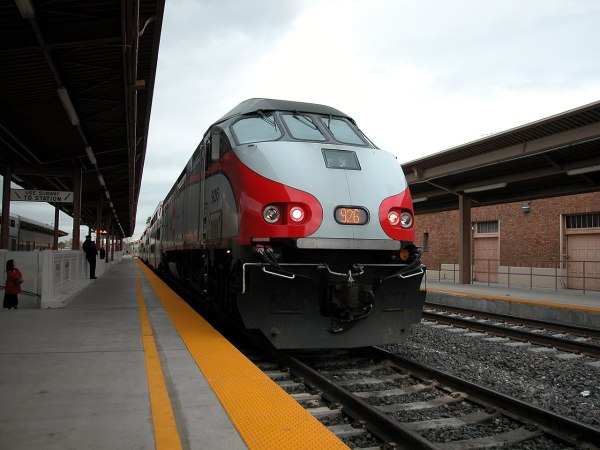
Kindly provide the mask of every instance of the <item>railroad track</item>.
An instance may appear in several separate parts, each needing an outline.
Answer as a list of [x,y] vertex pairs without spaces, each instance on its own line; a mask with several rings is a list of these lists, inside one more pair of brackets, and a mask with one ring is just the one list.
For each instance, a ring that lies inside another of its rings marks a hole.
[[443,372],[426,367],[379,348],[354,350],[282,352],[271,347],[260,346],[269,359],[251,357],[268,375],[349,446],[353,448],[377,449],[381,448],[434,449],[452,450],[512,446],[511,448],[595,448],[600,439],[600,429],[567,418],[458,378]]
[[[383,449],[434,449],[455,450],[502,447],[536,449],[599,449],[600,429],[554,413],[437,370],[426,367],[379,348],[353,350],[286,352],[275,349],[265,339],[239,329],[234,334],[240,334],[244,337],[231,340],[243,343],[241,350],[271,378],[350,447],[370,450]],[[258,350],[244,350],[251,342]],[[225,333],[231,339],[233,330]]]
[[[583,354],[600,359],[600,330],[523,318],[519,318],[458,308],[427,304],[427,308],[436,308],[423,311],[423,318],[427,320],[463,328],[479,331],[498,336],[570,352]],[[547,333],[550,331],[557,334]]]

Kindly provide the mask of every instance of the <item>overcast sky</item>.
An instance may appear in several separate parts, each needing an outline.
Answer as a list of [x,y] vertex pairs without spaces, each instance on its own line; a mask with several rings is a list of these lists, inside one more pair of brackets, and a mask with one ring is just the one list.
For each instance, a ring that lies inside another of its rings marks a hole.
[[[246,98],[263,97],[327,104],[353,117],[361,129],[379,147],[395,154],[402,164],[449,148],[600,100],[600,41],[597,34],[600,21],[600,2],[596,0],[410,0],[167,0],[163,25],[148,142],[134,238],[140,238],[146,220],[169,191],[209,125]],[[40,210],[27,216],[46,223],[54,221],[53,208],[48,207],[48,215]],[[62,229],[69,231],[70,224],[61,218]],[[12,211],[18,214],[21,204],[13,202]]]

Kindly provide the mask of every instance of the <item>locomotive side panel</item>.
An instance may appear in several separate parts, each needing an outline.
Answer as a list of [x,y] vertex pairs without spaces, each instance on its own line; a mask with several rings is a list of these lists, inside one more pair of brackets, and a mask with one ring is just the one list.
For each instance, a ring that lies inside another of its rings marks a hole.
[[192,248],[197,246],[199,241],[199,229],[198,225],[201,212],[201,208],[200,187],[201,183],[200,176],[200,166],[193,167],[191,159],[186,168],[186,181],[184,187],[184,204],[183,245],[187,248]]
[[205,186],[207,197],[205,201],[206,213],[205,213],[207,228],[206,232],[207,238],[207,242],[218,243],[221,245],[227,244],[219,242],[223,239],[227,240],[237,236],[239,228],[239,216],[232,186],[228,178],[221,172],[210,176],[206,179]]

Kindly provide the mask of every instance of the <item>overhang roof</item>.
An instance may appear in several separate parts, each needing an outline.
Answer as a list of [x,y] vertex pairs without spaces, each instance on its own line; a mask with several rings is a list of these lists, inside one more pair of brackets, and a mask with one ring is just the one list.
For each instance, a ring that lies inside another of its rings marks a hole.
[[[103,0],[85,1],[59,0],[47,1],[19,0],[15,2],[4,2],[0,8],[0,163],[3,171],[12,162],[14,181],[25,189],[73,191],[75,179],[69,174],[82,167],[82,223],[95,226],[97,205],[102,198],[102,216],[116,218],[118,232],[125,237],[133,235],[145,153],[165,0]],[[60,209],[73,217],[73,204],[60,203]]]
[[473,206],[477,206],[590,192],[600,190],[600,101],[472,142],[423,158],[402,164],[413,197],[415,213],[423,213],[457,209],[459,194],[473,199]]

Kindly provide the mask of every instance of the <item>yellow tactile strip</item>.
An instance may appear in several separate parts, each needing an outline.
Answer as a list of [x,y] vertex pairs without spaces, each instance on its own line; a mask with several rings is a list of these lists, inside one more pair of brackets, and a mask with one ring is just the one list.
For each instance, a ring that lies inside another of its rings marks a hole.
[[138,271],[136,269],[136,287],[143,345],[145,358],[150,401],[154,427],[155,443],[156,450],[178,450],[182,448],[180,438],[163,374],[159,357],[141,287]]
[[181,337],[246,444],[251,449],[348,449],[346,445],[308,413],[286,393],[264,374],[158,278],[155,274],[140,262],[142,268],[149,282]]
[[487,299],[505,302],[509,302],[520,303],[529,305],[547,307],[552,308],[587,312],[600,313],[600,308],[587,306],[563,304],[559,303],[540,300],[531,300],[515,297],[510,297],[510,298],[499,296],[462,291],[455,291],[439,289],[434,289],[428,288],[426,291],[450,295],[454,295],[464,297],[469,297]]

